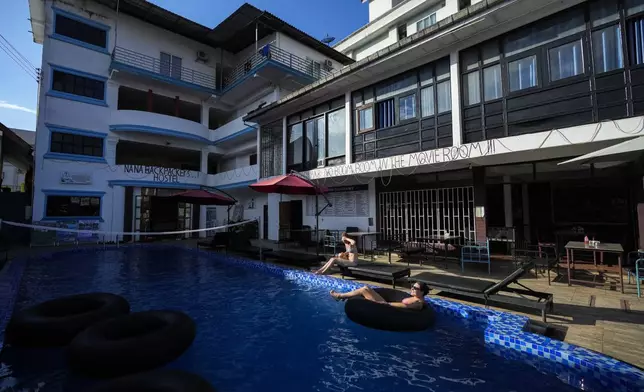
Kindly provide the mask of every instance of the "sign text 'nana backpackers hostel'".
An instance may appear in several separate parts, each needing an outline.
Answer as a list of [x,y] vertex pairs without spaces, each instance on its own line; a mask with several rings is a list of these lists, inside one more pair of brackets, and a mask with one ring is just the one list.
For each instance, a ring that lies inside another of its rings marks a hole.
[[185,170],[181,169],[157,167],[153,166],[137,165],[124,165],[124,172],[134,174],[143,174],[148,175],[152,174],[152,180],[157,182],[170,183],[178,183],[180,179],[187,178],[198,178],[200,173],[196,171]]

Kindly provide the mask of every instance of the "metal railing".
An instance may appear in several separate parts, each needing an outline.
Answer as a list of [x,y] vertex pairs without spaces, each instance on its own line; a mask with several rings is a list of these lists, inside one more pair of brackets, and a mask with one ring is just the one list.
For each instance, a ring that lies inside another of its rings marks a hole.
[[289,52],[277,47],[272,42],[262,47],[254,54],[237,65],[231,70],[224,75],[223,85],[223,89],[227,88],[244,76],[254,71],[256,67],[269,60],[277,62],[309,76],[316,80],[330,75],[330,72],[324,69],[324,64],[302,58]]
[[112,54],[112,61],[143,70],[169,78],[211,89],[216,90],[217,86],[216,82],[215,71],[213,70],[212,75],[181,66],[174,65],[169,62],[163,62],[158,58],[146,55],[121,47],[116,46]]

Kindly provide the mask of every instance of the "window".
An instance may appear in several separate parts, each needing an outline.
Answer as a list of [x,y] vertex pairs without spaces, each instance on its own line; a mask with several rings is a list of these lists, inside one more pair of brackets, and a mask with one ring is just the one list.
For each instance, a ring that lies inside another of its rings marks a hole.
[[416,94],[411,94],[404,97],[399,98],[399,120],[402,121],[412,119],[416,117]]
[[53,76],[52,89],[56,91],[103,101],[105,98],[105,82],[103,81],[66,72],[54,69]]
[[451,91],[450,80],[437,84],[438,113],[443,113],[451,110]]
[[50,152],[97,157],[103,157],[103,147],[104,139],[100,137],[96,137],[58,132],[51,132],[50,148]]
[[480,75],[479,71],[475,71],[469,73],[465,75],[464,79],[465,99],[465,105],[471,105],[480,103]]
[[419,31],[429,27],[435,24],[436,22],[436,14],[434,13],[422,19],[416,23],[417,31]]
[[380,129],[392,126],[395,124],[395,118],[394,99],[388,99],[388,100],[377,102],[377,128]]
[[328,137],[328,157],[331,158],[345,155],[346,141],[346,127],[345,108],[328,113],[327,117]]
[[517,91],[528,88],[537,86],[537,68],[536,55],[531,56],[508,63],[509,83],[509,87],[511,92]]
[[54,34],[66,37],[94,46],[98,48],[107,49],[107,39],[108,29],[90,25],[72,17],[56,13],[54,25]]
[[182,65],[182,58],[165,53],[161,51],[160,58],[160,74],[171,77],[175,79],[181,79]]
[[435,114],[434,86],[429,86],[421,90],[421,113],[422,117],[431,116]]
[[369,105],[358,109],[358,132],[364,132],[369,131],[374,129],[374,119],[373,106]]
[[400,40],[407,37],[407,25],[405,24],[398,26],[397,30],[398,40]]
[[505,55],[509,57],[513,55],[557,40],[580,32],[585,29],[584,15],[575,9],[568,12],[559,13],[555,18],[551,18],[524,28],[520,29],[506,38],[504,46]]
[[624,67],[622,48],[621,29],[619,25],[615,25],[596,31],[592,32],[594,63],[596,73],[601,73],[619,69]]
[[97,196],[73,196],[51,195],[46,195],[46,217],[100,217],[101,207],[101,198]]
[[628,40],[629,52],[632,65],[644,64],[644,18],[637,18],[630,20],[628,27]]
[[290,127],[288,142],[289,140],[287,155],[287,161],[288,165],[297,165],[303,163],[303,148],[304,144],[303,137],[303,125],[301,122]]
[[251,154],[249,157],[249,164],[252,166],[257,164],[257,154]]
[[584,64],[581,44],[581,40],[577,40],[548,50],[550,69],[550,75],[551,81],[559,80],[582,74],[584,73]]
[[487,101],[497,99],[502,97],[502,89],[501,70],[501,66],[498,64],[493,66],[488,67],[483,69],[484,95],[484,100]]
[[305,125],[306,136],[304,149],[305,163],[316,168],[318,159],[324,159],[326,154],[325,133],[325,118],[323,116],[307,121]]

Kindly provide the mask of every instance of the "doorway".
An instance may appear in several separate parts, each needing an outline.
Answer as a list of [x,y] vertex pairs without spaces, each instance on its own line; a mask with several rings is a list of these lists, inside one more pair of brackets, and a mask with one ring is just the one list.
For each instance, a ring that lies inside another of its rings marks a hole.
[[268,230],[269,224],[268,226],[269,220],[268,205],[264,205],[263,208],[263,234],[262,238],[266,240],[268,239]]

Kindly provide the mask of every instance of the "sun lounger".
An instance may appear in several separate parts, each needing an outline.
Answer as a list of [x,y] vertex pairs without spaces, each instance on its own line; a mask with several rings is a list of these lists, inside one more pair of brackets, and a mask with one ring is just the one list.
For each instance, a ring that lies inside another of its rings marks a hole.
[[[491,305],[502,307],[514,307],[540,311],[544,322],[546,321],[546,313],[553,310],[553,294],[534,291],[518,282],[521,277],[534,267],[532,264],[527,264],[516,270],[502,280],[498,282],[455,276],[440,275],[427,272],[422,273],[409,278],[410,281],[426,283],[430,288],[453,294],[461,298],[474,302],[483,302],[486,306]],[[505,292],[517,294],[517,296],[504,295],[499,292]],[[513,284],[520,287],[509,287]]]
[[216,250],[227,250],[228,246],[230,242],[230,233],[226,232],[219,232],[214,235],[211,241],[198,241],[197,244],[198,247],[203,247],[210,248]]
[[347,276],[352,277],[363,277],[391,281],[392,286],[395,288],[396,280],[410,276],[410,268],[397,266],[381,265],[372,263],[364,264],[360,263],[356,266],[338,266],[343,278]]
[[301,266],[306,266],[319,265],[320,261],[324,261],[324,257],[320,255],[311,254],[291,251],[283,250],[273,250],[268,253],[265,257],[266,258],[274,259],[280,262],[285,264],[289,264]]
[[237,237],[231,237],[231,240],[228,249],[230,252],[242,254],[249,257],[256,258],[254,259],[267,258],[273,250],[268,248],[262,248],[252,245],[249,239],[244,239]]

